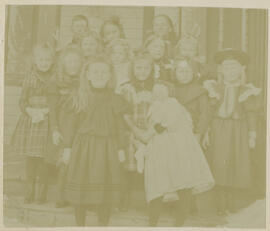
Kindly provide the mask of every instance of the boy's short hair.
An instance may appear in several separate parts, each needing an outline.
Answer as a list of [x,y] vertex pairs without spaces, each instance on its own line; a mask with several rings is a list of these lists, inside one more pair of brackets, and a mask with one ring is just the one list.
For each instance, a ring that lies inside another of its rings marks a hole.
[[86,16],[82,15],[76,15],[74,16],[73,16],[72,20],[72,24],[76,21],[85,21],[88,27],[88,18]]

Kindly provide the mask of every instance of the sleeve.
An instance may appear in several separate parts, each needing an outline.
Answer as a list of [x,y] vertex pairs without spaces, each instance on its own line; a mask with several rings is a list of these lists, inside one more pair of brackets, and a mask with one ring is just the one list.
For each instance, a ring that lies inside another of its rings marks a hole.
[[197,131],[198,129],[199,134],[204,134],[206,131],[211,119],[211,112],[208,98],[206,94],[202,94],[198,99],[198,105],[199,113],[200,113],[197,126]]
[[25,110],[28,105],[29,90],[30,88],[28,84],[29,80],[28,77],[26,77],[23,82],[22,86],[22,90],[21,95],[19,101],[19,107],[21,111],[21,112],[26,114],[26,110]]
[[239,96],[239,100],[240,104],[242,101],[244,108],[245,112],[246,112],[249,130],[250,131],[256,131],[257,124],[257,120],[258,112],[260,108],[260,97],[262,96],[260,88],[256,88],[253,84],[249,83],[250,84],[246,84],[243,93]]
[[128,128],[124,120],[124,114],[131,114],[132,112],[132,108],[130,103],[124,99],[124,97],[117,95],[115,97],[113,108],[116,119],[118,132],[117,131],[118,141],[118,149],[120,149],[124,150],[127,144],[127,132]]
[[59,129],[63,137],[63,147],[66,148],[71,148],[73,143],[73,141],[77,131],[80,119],[80,114],[78,113],[71,112],[67,112],[62,109],[60,109],[59,114]]
[[57,112],[57,104],[60,96],[59,94],[57,85],[55,83],[51,83],[48,88],[48,103],[50,111],[49,113],[49,117],[50,127],[51,131],[58,130]]
[[247,118],[249,131],[256,131],[257,127],[258,112],[260,108],[259,98],[261,97],[255,96],[250,96],[249,99],[244,102],[244,106]]

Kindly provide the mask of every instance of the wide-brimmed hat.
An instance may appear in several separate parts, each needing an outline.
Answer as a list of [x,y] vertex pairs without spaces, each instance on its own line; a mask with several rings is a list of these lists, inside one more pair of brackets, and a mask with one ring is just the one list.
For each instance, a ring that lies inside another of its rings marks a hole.
[[247,53],[243,51],[231,48],[227,48],[217,52],[214,57],[214,59],[217,64],[221,64],[224,60],[229,59],[234,59],[239,61],[242,65],[246,65],[248,63],[249,59]]

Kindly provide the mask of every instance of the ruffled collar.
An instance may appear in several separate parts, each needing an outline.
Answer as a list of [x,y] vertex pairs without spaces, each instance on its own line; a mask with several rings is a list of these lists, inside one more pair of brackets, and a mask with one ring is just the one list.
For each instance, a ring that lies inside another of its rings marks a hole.
[[261,90],[261,89],[256,87],[251,83],[246,84],[242,85],[238,85],[230,86],[226,85],[223,83],[219,83],[215,80],[207,80],[203,83],[203,87],[207,90],[208,93],[210,98],[215,98],[219,100],[224,97],[224,92],[226,87],[238,87],[239,89],[238,103],[239,102],[243,102],[247,100],[250,96],[256,96],[260,94]]

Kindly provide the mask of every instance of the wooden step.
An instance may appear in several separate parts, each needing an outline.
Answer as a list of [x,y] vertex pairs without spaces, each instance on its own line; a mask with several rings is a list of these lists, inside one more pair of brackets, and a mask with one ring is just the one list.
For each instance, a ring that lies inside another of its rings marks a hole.
[[[5,196],[4,199],[4,223],[6,227],[64,227],[75,226],[74,216],[72,207],[58,209],[54,208],[53,203],[48,203],[41,205],[32,204],[28,205],[23,204],[23,197]],[[113,210],[109,226],[147,227],[148,225],[147,209],[136,209],[132,208],[125,212],[121,212],[117,210]],[[224,226],[226,223],[226,219],[215,216],[202,217],[196,216],[190,216],[188,220],[186,221],[185,226],[192,227],[205,227]],[[165,208],[159,221],[158,226],[163,227],[172,227],[174,222],[170,210]],[[87,226],[98,226],[96,213],[94,207],[87,212]]]

